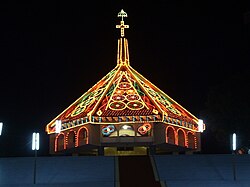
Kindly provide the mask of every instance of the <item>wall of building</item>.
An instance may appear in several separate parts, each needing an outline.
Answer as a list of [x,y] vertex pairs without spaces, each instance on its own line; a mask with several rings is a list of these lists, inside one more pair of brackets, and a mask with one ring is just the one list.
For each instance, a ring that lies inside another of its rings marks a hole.
[[154,140],[154,144],[159,144],[166,143],[166,138],[165,133],[166,129],[166,125],[162,123],[154,123],[153,130]]

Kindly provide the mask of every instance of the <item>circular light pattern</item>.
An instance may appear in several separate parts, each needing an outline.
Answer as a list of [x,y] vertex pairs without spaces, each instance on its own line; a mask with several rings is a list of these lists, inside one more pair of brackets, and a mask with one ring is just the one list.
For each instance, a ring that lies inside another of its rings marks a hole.
[[129,83],[125,82],[122,82],[119,84],[119,88],[122,89],[127,89],[131,88],[131,85]]
[[122,110],[126,108],[126,104],[124,102],[120,101],[117,101],[110,103],[109,108],[110,108],[114,110]]
[[113,132],[115,131],[115,126],[113,125],[107,125],[109,126],[104,126],[102,129],[102,134],[106,136],[108,136]]
[[138,128],[138,131],[141,135],[145,135],[147,132],[151,130],[151,125],[148,123],[146,123],[144,124]]
[[139,98],[139,96],[138,95],[134,95],[130,94],[131,95],[127,95],[126,97],[128,101],[132,101],[140,99]]
[[129,109],[136,110],[142,109],[144,106],[142,102],[138,101],[131,101],[127,103],[127,106]]
[[116,95],[112,96],[112,99],[115,101],[121,101],[125,100],[125,96],[123,95]]

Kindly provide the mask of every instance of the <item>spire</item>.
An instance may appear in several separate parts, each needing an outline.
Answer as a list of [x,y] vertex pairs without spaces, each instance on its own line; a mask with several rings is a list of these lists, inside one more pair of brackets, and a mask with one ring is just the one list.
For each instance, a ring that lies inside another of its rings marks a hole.
[[129,28],[129,25],[125,25],[124,22],[123,18],[126,17],[128,17],[127,13],[122,9],[118,14],[117,18],[118,17],[120,17],[123,19],[120,21],[120,25],[116,25],[116,29],[117,28],[121,29],[121,37],[118,41],[118,45],[117,58],[117,65],[129,65],[129,58],[128,43],[127,39],[123,36],[125,36],[125,28]]

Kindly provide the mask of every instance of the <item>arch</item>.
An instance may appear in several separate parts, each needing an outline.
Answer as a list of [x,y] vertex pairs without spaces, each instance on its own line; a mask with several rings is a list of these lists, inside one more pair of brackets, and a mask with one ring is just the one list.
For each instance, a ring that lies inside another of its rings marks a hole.
[[57,135],[55,139],[55,152],[64,150],[65,148],[65,137],[64,133],[61,133]]
[[70,131],[67,133],[66,140],[66,144],[67,148],[71,148],[75,147],[76,139],[75,131]]
[[83,126],[84,127],[79,128],[79,130],[77,132],[77,137],[76,146],[80,146],[83,145],[88,144],[89,132],[87,128]]
[[177,140],[176,136],[176,132],[174,128],[175,127],[169,126],[166,128],[166,143],[172,144],[176,144],[176,140]]
[[121,125],[118,134],[119,132],[119,136],[124,137],[128,137],[135,136],[136,132],[135,133],[134,129],[132,125],[127,125],[126,123],[125,125]]
[[178,145],[181,146],[185,147],[186,145],[186,134],[184,130],[183,129],[179,129],[177,130],[178,138]]
[[189,131],[187,134],[188,144],[188,148],[195,149],[196,147],[196,139],[195,135],[191,132]]

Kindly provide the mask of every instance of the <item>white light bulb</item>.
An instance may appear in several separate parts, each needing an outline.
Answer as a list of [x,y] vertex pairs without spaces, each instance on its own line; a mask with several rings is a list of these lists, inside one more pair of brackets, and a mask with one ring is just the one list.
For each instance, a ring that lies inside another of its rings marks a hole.
[[198,130],[199,132],[203,132],[204,128],[203,130],[203,120],[199,119],[198,122]]

